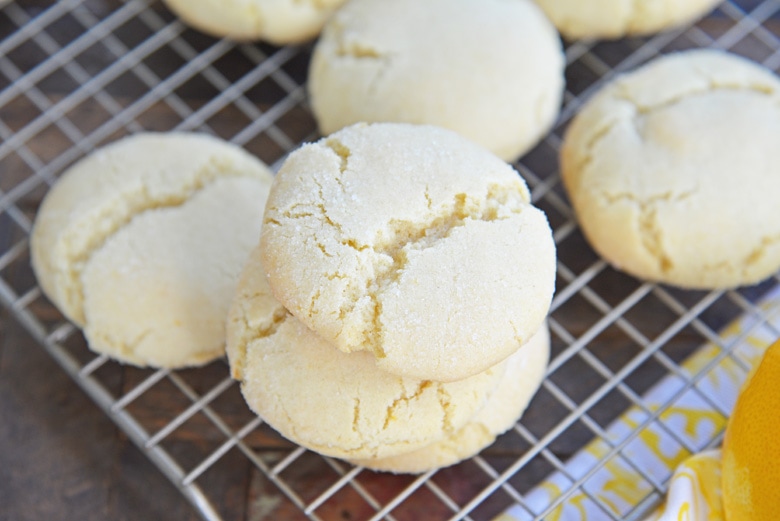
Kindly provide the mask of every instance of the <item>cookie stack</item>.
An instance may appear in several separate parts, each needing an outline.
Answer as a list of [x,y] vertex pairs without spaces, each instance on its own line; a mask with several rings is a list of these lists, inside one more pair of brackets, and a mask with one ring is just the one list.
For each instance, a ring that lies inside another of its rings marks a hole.
[[554,289],[555,251],[551,231],[543,213],[531,205],[527,188],[515,171],[493,154],[452,132],[435,127],[400,124],[359,124],[292,152],[276,176],[266,205],[260,244],[251,256],[238,285],[227,326],[227,350],[233,376],[240,380],[248,405],[280,433],[299,444],[326,455],[349,459],[370,467],[399,472],[417,472],[456,462],[477,452],[516,421],[540,383],[549,353],[549,338],[543,325]]

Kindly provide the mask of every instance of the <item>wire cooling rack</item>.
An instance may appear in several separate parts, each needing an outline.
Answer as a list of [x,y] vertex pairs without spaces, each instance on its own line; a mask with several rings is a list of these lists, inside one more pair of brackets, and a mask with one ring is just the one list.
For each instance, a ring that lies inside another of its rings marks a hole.
[[[630,406],[640,406],[657,419],[665,407],[651,411],[643,402],[643,393],[665,375],[674,375],[692,389],[701,375],[682,370],[680,364],[706,341],[717,346],[727,358],[734,346],[719,334],[724,325],[740,315],[766,320],[756,301],[780,282],[777,276],[755,287],[725,292],[682,291],[642,282],[611,269],[586,244],[573,218],[557,172],[557,155],[563,129],[580,106],[602,83],[663,53],[695,47],[725,48],[777,70],[780,65],[780,1],[728,1],[695,26],[646,38],[604,43],[576,43],[566,47],[567,83],[564,108],[554,132],[516,165],[531,187],[535,203],[549,215],[559,252],[557,292],[552,307],[553,356],[546,380],[521,422],[481,455],[453,467],[417,476],[394,476],[369,471],[311,453],[281,438],[248,411],[224,362],[186,371],[146,370],[123,366],[88,351],[80,332],[67,322],[40,293],[29,266],[28,236],[39,201],[62,170],[100,145],[142,130],[192,129],[212,133],[241,145],[274,167],[299,143],[318,137],[307,105],[305,83],[310,47],[276,47],[216,40],[184,27],[160,3],[144,0],[11,1],[0,14],[0,300],[75,381],[179,489],[205,519],[241,518],[250,519],[492,519],[513,504],[524,508],[526,495],[552,472],[566,472],[566,462],[592,440],[606,440],[611,455],[620,454],[625,444],[609,444],[604,429]],[[635,477],[652,485],[644,501],[627,515],[636,518],[663,495],[665,484],[649,477],[640,466]],[[534,517],[544,518],[581,488],[582,480],[575,480]],[[621,518],[602,499],[588,492],[602,519]],[[689,453],[698,450],[672,432]],[[712,409],[726,415],[721,404],[711,403]],[[716,444],[720,433],[714,433],[708,444]]]

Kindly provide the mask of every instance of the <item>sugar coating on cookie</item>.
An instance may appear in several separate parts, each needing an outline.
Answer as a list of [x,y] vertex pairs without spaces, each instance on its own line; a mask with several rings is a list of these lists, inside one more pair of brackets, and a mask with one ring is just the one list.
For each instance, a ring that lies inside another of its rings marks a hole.
[[506,432],[518,421],[538,389],[543,379],[549,357],[550,347],[549,331],[545,325],[520,349],[506,360],[506,369],[495,391],[491,394],[483,408],[465,425],[455,433],[438,442],[411,452],[384,458],[352,460],[354,464],[377,470],[398,473],[419,473],[452,465],[475,455],[494,442],[497,436]]
[[178,16],[194,28],[216,37],[226,37],[240,41],[253,40],[260,40],[279,45],[301,43],[316,37],[329,17],[346,0],[164,0],[167,6]]
[[769,71],[742,58],[718,51],[700,50],[665,56],[609,84],[584,106],[567,131],[561,153],[562,176],[582,229],[592,246],[613,265],[639,277],[689,288],[725,288],[758,282],[780,268],[780,223],[772,200],[780,191],[780,80]]
[[312,109],[322,134],[326,135],[357,122],[402,122],[434,125],[453,130],[486,147],[505,160],[514,160],[535,145],[549,130],[558,114],[564,85],[564,60],[557,32],[538,7],[529,0],[395,0],[353,0],[340,9],[329,21],[315,47],[309,71],[309,90]]
[[43,291],[68,318],[84,329],[90,348],[125,362],[143,366],[174,367],[202,364],[224,354],[224,319],[245,258],[259,238],[264,204],[273,177],[269,170],[257,159],[236,146],[205,135],[181,133],[160,134],[146,133],[126,138],[98,150],[72,166],[49,191],[38,212],[31,238],[32,265]]
[[541,8],[565,38],[571,40],[590,38],[603,39],[615,39],[627,36],[636,36],[647,35],[691,23],[703,16],[723,0],[641,0],[534,0]]
[[455,433],[482,408],[487,398],[496,388],[507,364],[502,363],[468,379],[450,383],[443,383],[399,377],[379,369],[373,356],[367,352],[344,353],[336,349],[296,319],[273,297],[260,262],[260,253],[256,250],[250,257],[238,284],[236,295],[229,312],[227,331],[227,353],[233,377],[241,381],[241,389],[249,407],[265,421],[290,440],[325,455],[346,458],[387,457],[416,449]]
[[277,173],[265,213],[261,244],[264,265],[274,294],[298,319],[344,352],[369,350],[383,369],[404,376],[448,382],[476,374],[510,355],[539,328],[548,311],[554,287],[555,249],[546,215],[530,204],[527,187],[515,170],[489,152],[452,132],[434,127],[399,124],[355,125],[292,153]]

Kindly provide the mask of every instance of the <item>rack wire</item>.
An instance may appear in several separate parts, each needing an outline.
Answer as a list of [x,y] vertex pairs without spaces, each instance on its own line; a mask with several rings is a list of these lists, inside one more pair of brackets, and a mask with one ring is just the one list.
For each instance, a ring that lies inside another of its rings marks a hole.
[[[683,390],[694,390],[704,371],[692,375],[680,365],[705,342],[720,348],[719,359],[731,357],[746,371],[745,364],[731,353],[736,342],[725,340],[719,331],[734,318],[748,316],[763,324],[769,320],[757,301],[780,282],[777,275],[756,286],[733,291],[693,292],[642,282],[612,269],[588,247],[575,222],[557,173],[557,156],[563,129],[585,100],[606,81],[661,54],[694,47],[714,47],[744,55],[776,71],[780,68],[780,1],[728,1],[696,25],[650,37],[601,43],[579,42],[566,46],[567,86],[562,113],[553,133],[515,165],[531,186],[534,202],[548,214],[558,248],[558,285],[550,316],[554,352],[545,382],[520,423],[479,456],[453,467],[417,476],[396,476],[372,472],[308,452],[278,436],[247,409],[223,362],[184,371],[144,370],[120,365],[89,351],[80,332],[65,320],[43,296],[29,267],[28,235],[40,200],[62,170],[99,146],[139,130],[196,130],[208,132],[239,144],[275,168],[289,151],[318,135],[306,101],[306,72],[311,48],[242,44],[209,38],[180,24],[159,2],[104,0],[19,1],[0,10],[0,301],[97,404],[182,492],[204,519],[243,518],[393,519],[491,519],[514,504],[541,520],[583,487],[584,478],[576,479],[540,512],[527,505],[526,495],[552,472],[567,473],[566,461],[595,439],[608,443],[610,456],[620,455],[630,440],[609,441],[604,429],[631,406],[640,407],[651,423],[662,415],[665,407],[651,408],[642,394],[666,375],[679,379]],[[664,494],[665,484],[635,465],[636,479],[649,484],[650,493],[625,516],[637,519]],[[585,490],[603,519],[621,518],[600,497]],[[690,453],[700,450],[670,428],[667,433]],[[725,418],[724,406],[702,394],[701,399]],[[706,444],[716,444],[721,433],[715,432]]]

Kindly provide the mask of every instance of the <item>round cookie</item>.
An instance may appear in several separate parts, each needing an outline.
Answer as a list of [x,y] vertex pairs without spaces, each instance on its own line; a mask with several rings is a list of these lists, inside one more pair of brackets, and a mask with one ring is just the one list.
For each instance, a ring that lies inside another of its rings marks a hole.
[[172,11],[189,25],[199,30],[216,37],[226,37],[236,40],[262,40],[278,45],[291,44],[305,42],[317,36],[330,15],[346,0],[163,0]]
[[712,10],[721,0],[591,0],[587,1],[577,0],[535,0],[566,40],[586,39],[615,39],[627,36],[639,36],[652,34],[693,22]]
[[354,464],[377,470],[398,473],[420,473],[435,469],[452,465],[475,455],[495,441],[496,437],[507,431],[516,423],[527,407],[542,382],[549,357],[550,345],[549,331],[546,324],[520,349],[508,358],[506,369],[496,389],[491,395],[484,406],[466,425],[450,436],[440,441],[412,452],[386,458],[351,460]]
[[530,204],[527,187],[512,167],[456,133],[434,127],[386,123],[354,126],[292,152],[276,176],[266,209],[261,240],[262,261],[274,294],[291,313],[326,340],[346,352],[369,350],[382,369],[403,376],[440,381],[454,381],[480,372],[509,356],[540,327],[548,311],[554,287],[556,251],[546,216]]
[[780,81],[771,72],[745,59],[719,51],[699,50],[666,56],[612,82],[585,105],[567,131],[561,153],[562,177],[583,232],[595,250],[616,267],[644,279],[659,281],[687,288],[725,288],[758,282],[780,268],[780,221],[775,212],[774,198],[780,191]]
[[514,160],[531,148],[548,132],[558,115],[564,84],[564,60],[560,41],[556,31],[537,6],[529,0],[395,0],[353,0],[340,9],[329,21],[315,47],[309,71],[309,87],[311,106],[321,133],[326,135],[357,122],[400,122],[435,125],[453,130],[487,148],[506,161]]
[[48,193],[38,212],[31,238],[32,265],[43,291],[65,315],[84,330],[90,349],[138,366],[177,367],[203,364],[224,354],[225,329],[224,321],[240,271],[248,254],[259,238],[264,204],[273,177],[268,169],[257,159],[236,146],[206,135],[179,133],[162,134],[144,133],[121,140],[96,151],[69,168]]
[[237,292],[228,316],[227,353],[233,377],[241,381],[242,392],[250,408],[285,437],[305,447],[326,455],[344,458],[381,458],[407,452],[432,443],[456,432],[482,408],[488,397],[496,388],[506,368],[505,362],[472,377],[457,382],[445,383],[399,377],[381,370],[370,353],[362,352],[348,354],[335,349],[294,317],[273,297],[261,265],[259,250],[254,250],[239,281]]

